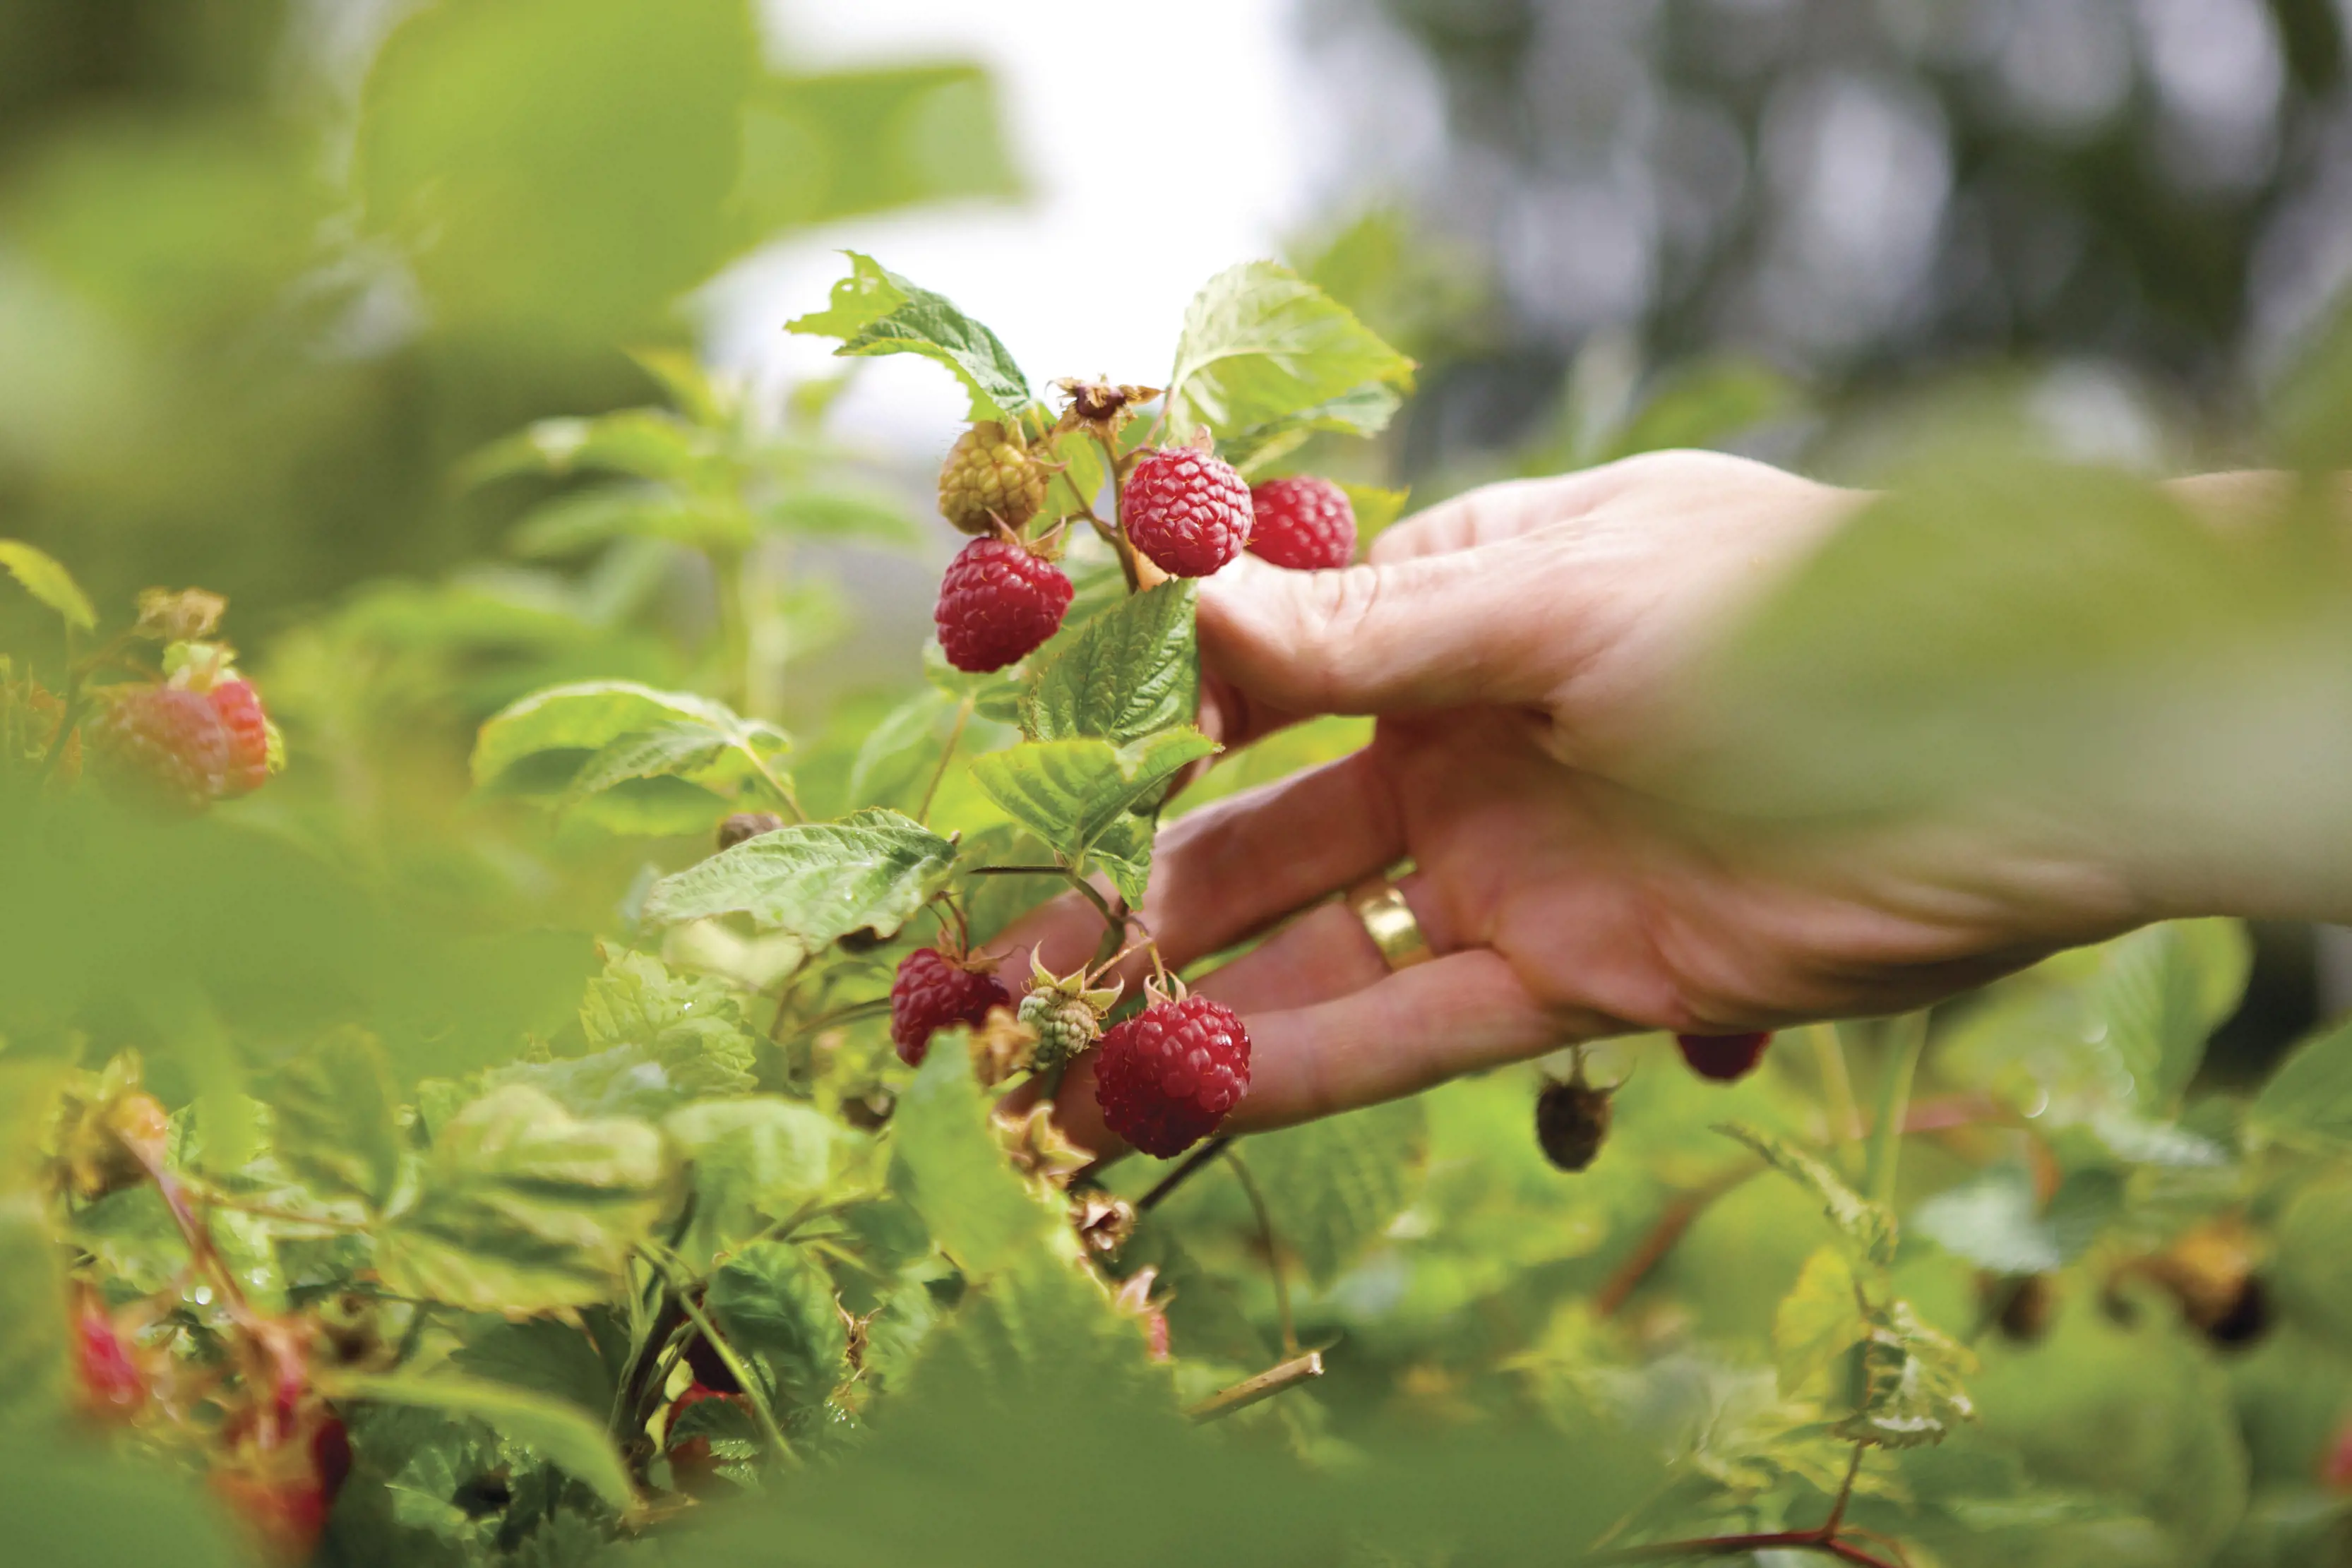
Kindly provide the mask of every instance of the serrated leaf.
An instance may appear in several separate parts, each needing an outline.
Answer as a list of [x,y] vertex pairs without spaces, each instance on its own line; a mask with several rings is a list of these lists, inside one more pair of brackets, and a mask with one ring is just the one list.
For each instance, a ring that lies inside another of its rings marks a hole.
[[624,1046],[640,1047],[647,1059],[658,1063],[671,1085],[686,1096],[744,1093],[753,1088],[756,1043],[733,990],[720,981],[675,973],[651,955],[624,951],[608,956],[604,971],[587,985],[579,1014],[589,1044],[603,1051]]
[[474,1322],[464,1342],[449,1357],[451,1364],[468,1377],[542,1395],[602,1419],[609,1414],[614,1391],[612,1376],[594,1342],[579,1324],[542,1316],[521,1322]]
[[2352,1019],[2310,1037],[2295,1049],[2257,1094],[2248,1113],[2249,1130],[2263,1137],[2334,1152],[2352,1152]]
[[693,1223],[677,1249],[698,1267],[821,1199],[828,1190],[844,1134],[815,1108],[769,1095],[699,1103],[667,1116],[662,1127],[688,1162],[694,1192]]
[[1199,704],[1199,668],[1194,618],[1199,585],[1192,580],[1173,580],[1125,600],[1085,623],[1040,672],[1023,705],[1023,731],[1034,741],[1092,736],[1123,745],[1193,721]]
[[1844,1353],[1864,1340],[1868,1329],[1850,1260],[1843,1249],[1825,1245],[1808,1258],[1790,1293],[1780,1302],[1773,1319],[1772,1337],[1780,1389],[1785,1395],[1794,1395],[1832,1365]]
[[392,1201],[400,1176],[403,1146],[397,1118],[401,1100],[382,1050],[374,1038],[354,1030],[330,1036],[298,1057],[280,1075],[274,1098],[274,1149],[278,1159],[307,1186],[327,1197],[354,1197],[378,1212]]
[[829,1276],[798,1247],[779,1241],[761,1241],[729,1257],[711,1275],[704,1303],[730,1345],[767,1375],[771,1401],[780,1412],[819,1405],[835,1387],[849,1376],[846,1332]]
[[58,614],[74,629],[85,632],[94,630],[97,620],[94,606],[66,568],[50,555],[21,540],[0,538],[0,569],[5,569],[34,599]]
[[1276,263],[1255,262],[1227,270],[1207,284],[1189,306],[1167,392],[1167,424],[1181,435],[1203,423],[1221,435],[1233,435],[1321,408],[1368,387],[1409,388],[1413,366],[1323,292]]
[[1936,1195],[1915,1209],[1911,1221],[1917,1230],[1955,1254],[1997,1274],[2016,1276],[2047,1272],[2066,1261],[2052,1227],[2042,1218],[2031,1176],[2013,1165],[1990,1166],[1969,1180]]
[[1974,1417],[1974,1406],[1960,1380],[1976,1364],[1965,1347],[1919,1320],[1908,1302],[1898,1300],[1874,1315],[1864,1345],[1865,1392],[1863,1407],[1836,1427],[1838,1436],[1890,1448],[1903,1448],[1940,1442],[1957,1424]]
[[506,1438],[522,1446],[594,1490],[611,1507],[627,1513],[637,1501],[628,1469],[606,1436],[603,1422],[565,1401],[499,1383],[442,1375],[339,1374],[331,1390],[340,1398],[405,1406],[481,1421]]
[[2211,1031],[2236,1008],[2250,973],[2252,948],[2242,924],[2231,919],[2166,922],[2128,935],[2103,947],[2101,967],[2085,998],[2088,1016],[2105,1030],[2105,1041],[2134,1077],[2137,1103],[2145,1114],[2160,1114],[2175,1105],[2196,1071]]
[[1252,1174],[1264,1190],[1280,1241],[1295,1251],[1318,1286],[1329,1286],[1411,1205],[1421,1188],[1428,1161],[1428,1113],[1420,1099],[1405,1099],[1248,1139],[1242,1146]]
[[725,706],[689,693],[666,692],[628,681],[591,681],[542,689],[510,705],[482,725],[471,758],[472,778],[478,788],[496,785],[525,760],[547,752],[593,754],[622,737],[673,725],[698,725],[744,745],[781,746],[782,734],[759,721],[742,719]]
[[913,806],[916,793],[940,762],[941,721],[961,706],[958,699],[942,691],[929,686],[890,711],[866,733],[851,768],[847,787],[847,799],[861,805]]
[[2089,1119],[2090,1131],[2109,1153],[2126,1163],[2183,1168],[2216,1167],[2229,1164],[2229,1153],[2211,1140],[2176,1124],[2151,1122],[2118,1110],[2099,1113]]
[[942,1043],[930,1052],[895,1112],[891,1186],[919,1212],[939,1246],[966,1271],[978,1277],[991,1275],[1066,1240],[1070,1231],[1056,1206],[1042,1199],[1013,1167],[986,1125],[990,1106],[972,1076],[968,1053]]
[[751,541],[751,522],[732,500],[696,498],[659,487],[606,486],[568,493],[535,507],[518,522],[509,537],[509,548],[525,559],[544,559],[571,556],[617,538],[656,539],[703,550],[747,549]]
[[1220,439],[1218,451],[1246,477],[1254,478],[1320,432],[1370,437],[1385,429],[1402,402],[1402,394],[1393,387],[1376,382],[1353,388],[1326,402]]
[[607,1301],[619,1290],[629,1252],[646,1239],[670,1197],[672,1174],[659,1133],[643,1122],[624,1118],[578,1119],[535,1088],[510,1083],[474,1102],[440,1129],[425,1165],[421,1192],[380,1234],[377,1269],[394,1291],[482,1312],[531,1312]]
[[615,737],[591,755],[567,784],[559,810],[571,810],[588,799],[635,780],[685,776],[703,769],[731,745],[730,733],[701,721],[688,720],[663,725]]
[[1822,1200],[1825,1214],[1850,1247],[1856,1260],[1883,1270],[1892,1264],[1897,1235],[1896,1220],[1884,1207],[1855,1194],[1827,1164],[1778,1136],[1746,1124],[1734,1123],[1718,1125],[1716,1130],[1747,1145],[1776,1169],[1796,1180]]
[[1012,419],[1035,402],[1022,371],[1002,342],[986,327],[966,316],[949,300],[879,267],[870,256],[849,251],[852,274],[835,285],[829,308],[788,321],[788,331],[843,340],[835,354],[853,357],[911,352],[937,361],[955,372],[971,394],[972,419]]
[[954,860],[954,845],[895,811],[870,809],[836,822],[798,824],[754,837],[653,884],[645,903],[645,919],[663,925],[735,913],[749,915],[759,927],[789,935],[805,952],[814,952],[853,932],[869,929],[886,937],[895,934],[942,886]]
[[1132,805],[1156,796],[1184,766],[1218,749],[1214,743],[1196,730],[1187,727],[1160,732],[1124,748],[1093,737],[1028,742],[972,759],[971,771],[982,789],[1012,816],[1073,863],[1106,835]]

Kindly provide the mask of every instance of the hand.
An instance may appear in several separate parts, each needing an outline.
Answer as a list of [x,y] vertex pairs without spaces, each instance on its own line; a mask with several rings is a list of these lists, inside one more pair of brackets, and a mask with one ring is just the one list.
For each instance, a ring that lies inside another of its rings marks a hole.
[[[1202,721],[1235,747],[1303,716],[1378,714],[1373,743],[1350,758],[1186,815],[1162,834],[1144,918],[1171,967],[1192,964],[1297,913],[1309,912],[1198,985],[1244,1013],[1254,1040],[1253,1088],[1232,1121],[1236,1131],[1280,1125],[1412,1092],[1453,1076],[1600,1036],[1645,1030],[1717,1033],[1906,1009],[2147,917],[2075,825],[2020,816],[1805,828],[1759,821],[1677,798],[1676,774],[1712,745],[1702,709],[1684,700],[1690,674],[1753,604],[1865,498],[1727,455],[1669,452],[1559,478],[1490,486],[1384,533],[1367,565],[1327,573],[1282,572],[1246,557],[1203,584],[1199,623],[1209,692]],[[1319,900],[1409,858],[1416,868],[1401,885],[1438,958],[1391,975],[1349,908]],[[1066,970],[1086,959],[1102,933],[1099,916],[1073,896],[1029,915],[1003,938]],[[1063,1090],[1064,1117],[1080,1141],[1107,1145],[1083,1068]]]

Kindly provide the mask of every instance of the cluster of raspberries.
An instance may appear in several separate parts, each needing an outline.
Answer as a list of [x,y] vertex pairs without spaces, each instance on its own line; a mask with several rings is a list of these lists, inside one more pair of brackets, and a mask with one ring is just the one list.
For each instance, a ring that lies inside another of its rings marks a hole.
[[[1001,670],[1037,649],[1057,631],[1073,598],[1073,585],[1047,550],[1018,532],[1043,507],[1049,474],[1018,436],[992,421],[969,429],[950,454],[940,476],[940,509],[955,526],[975,535],[945,572],[935,613],[939,639],[950,664],[968,673]],[[1316,476],[1286,476],[1252,486],[1228,464],[1206,451],[1181,446],[1147,449],[1134,456],[1120,488],[1119,524],[1134,550],[1172,577],[1211,576],[1245,549],[1277,566],[1304,570],[1345,566],[1355,553],[1356,524],[1349,496],[1337,485]]]

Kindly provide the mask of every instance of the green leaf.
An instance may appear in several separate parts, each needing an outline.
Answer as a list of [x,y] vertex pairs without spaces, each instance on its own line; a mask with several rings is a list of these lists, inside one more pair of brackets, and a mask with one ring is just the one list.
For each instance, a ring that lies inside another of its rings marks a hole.
[[885,937],[893,935],[943,885],[954,858],[954,845],[894,811],[869,809],[837,822],[797,824],[752,838],[655,883],[645,901],[645,918],[667,925],[728,914],[747,914],[761,928],[785,933],[810,954],[851,933],[869,929]]
[[67,1440],[65,1429],[52,1426],[7,1435],[0,1443],[0,1517],[5,1517],[10,1560],[44,1568],[121,1568],[127,1564],[171,1563],[173,1568],[247,1568],[256,1561],[253,1540],[235,1525],[229,1512],[190,1475],[113,1450],[106,1445]]
[[1828,1369],[1848,1350],[1864,1340],[1868,1331],[1850,1261],[1843,1249],[1826,1244],[1808,1258],[1790,1293],[1780,1302],[1773,1320],[1772,1338],[1780,1387],[1783,1395],[1794,1395]]
[[1363,549],[1402,517],[1410,502],[1411,488],[1389,488],[1365,485],[1342,483],[1339,486],[1348,495],[1357,523],[1359,549]]
[[540,421],[473,454],[458,466],[459,482],[471,486],[523,473],[562,476],[583,471],[611,472],[653,481],[693,485],[711,479],[721,461],[715,435],[660,409],[631,409],[592,418],[562,417]]
[[1004,140],[992,81],[985,69],[970,64],[923,64],[769,78],[756,88],[746,117],[742,172],[735,200],[740,243],[761,239],[771,233],[940,198],[1016,194],[1021,185]]
[[956,1049],[933,1049],[895,1113],[891,1184],[919,1212],[940,1247],[968,1273],[987,1277],[1042,1252],[1068,1249],[1072,1235],[1058,1205],[1040,1197],[1013,1167],[987,1126],[991,1107],[971,1074],[968,1053]]
[[767,1375],[769,1399],[778,1411],[818,1406],[849,1374],[846,1331],[829,1276],[799,1248],[781,1241],[761,1241],[730,1257],[711,1275],[704,1303],[730,1345]]
[[799,487],[789,489],[757,509],[753,517],[761,527],[772,530],[821,537],[836,536],[912,544],[922,537],[902,503],[891,496],[849,490]]
[[2242,925],[2234,920],[2210,919],[2161,923],[2123,937],[2102,948],[2102,967],[2086,997],[2087,1013],[2135,1080],[2137,1103],[2144,1113],[2162,1113],[2177,1104],[2201,1060],[2207,1039],[2239,1004],[2250,969],[2252,948]]
[[397,1118],[401,1100],[379,1042],[366,1033],[348,1029],[329,1036],[291,1062],[280,1075],[273,1102],[276,1156],[305,1185],[327,1197],[354,1197],[379,1213],[391,1203],[400,1176],[403,1145]]
[[526,1448],[591,1489],[610,1506],[625,1513],[633,1510],[637,1499],[626,1466],[607,1437],[602,1419],[588,1416],[573,1403],[499,1383],[442,1375],[339,1374],[331,1388],[337,1397],[410,1406],[481,1421],[506,1438]]
[[21,540],[0,538],[0,565],[37,601],[60,615],[72,628],[88,632],[95,628],[97,619],[94,606],[66,568],[47,553]]
[[577,1120],[545,1093],[512,1083],[475,1101],[441,1129],[426,1160],[421,1193],[413,1205],[394,1217],[380,1237],[377,1269],[392,1291],[478,1311],[530,1312],[603,1301],[618,1292],[630,1250],[646,1240],[669,1198],[672,1174],[659,1133],[643,1122],[620,1118]]
[[694,1189],[693,1224],[677,1249],[698,1268],[769,1227],[822,1200],[828,1193],[845,1134],[814,1107],[771,1096],[702,1102],[666,1117],[662,1127],[688,1161]]
[[612,1375],[593,1340],[579,1324],[543,1316],[520,1322],[480,1321],[469,1325],[465,1342],[449,1358],[452,1365],[469,1377],[545,1396],[604,1419],[609,1413],[614,1392]]
[[660,488],[605,486],[567,493],[533,509],[517,523],[509,537],[509,548],[526,559],[547,559],[571,556],[617,538],[657,539],[707,551],[747,549],[752,540],[750,520],[734,502],[683,497]]
[[1172,580],[1123,601],[1085,623],[1038,674],[1023,706],[1023,730],[1033,741],[1094,736],[1121,746],[1193,721],[1199,706],[1199,669],[1194,617],[1199,585],[1192,580]]
[[1423,1183],[1428,1162],[1427,1110],[1419,1099],[1404,1099],[1276,1133],[1252,1136],[1243,1146],[1251,1172],[1264,1191],[1279,1239],[1295,1251],[1318,1286],[1329,1286],[1412,1204]]
[[939,730],[942,720],[960,706],[959,700],[936,688],[926,687],[889,712],[866,734],[849,772],[847,799],[861,806],[912,807],[922,785],[939,763],[943,743]]
[[48,1432],[62,1416],[62,1375],[68,1365],[66,1291],[60,1263],[63,1250],[40,1196],[32,1190],[0,1192],[0,1434],[23,1426]]
[[1349,311],[1286,269],[1271,262],[1255,262],[1227,270],[1207,284],[1189,307],[1167,392],[1167,426],[1181,436],[1202,423],[1226,436],[1322,409],[1368,386],[1409,388],[1413,365],[1363,326]]
[[588,799],[635,780],[684,776],[701,771],[730,746],[732,738],[728,731],[698,720],[686,720],[620,736],[594,751],[567,784],[559,810],[574,808]]
[[1838,1436],[1890,1448],[1903,1448],[1941,1442],[1953,1427],[1974,1416],[1974,1406],[1960,1380],[1975,1364],[1967,1349],[1918,1319],[1908,1302],[1897,1300],[1873,1315],[1864,1346],[1865,1393],[1862,1408],[1836,1427]]
[[2310,1037],[2294,1050],[2258,1093],[2248,1112],[2248,1130],[2260,1136],[2334,1153],[2352,1153],[2352,1019]]
[[790,332],[843,339],[835,354],[853,357],[910,352],[932,359],[955,372],[971,394],[971,419],[1013,419],[1036,401],[1017,364],[992,331],[967,317],[945,298],[882,268],[869,256],[849,251],[853,272],[834,286],[830,308],[787,322]]
[[1093,737],[1028,742],[974,758],[971,769],[983,790],[1010,814],[1073,863],[1108,832],[1133,805],[1156,798],[1184,766],[1216,750],[1214,743],[1196,730],[1188,727],[1160,732],[1123,748]]
[[478,788],[499,785],[525,760],[549,753],[595,753],[624,737],[669,726],[690,725],[720,733],[731,743],[781,745],[781,733],[760,722],[743,719],[722,705],[688,693],[664,692],[629,681],[592,681],[543,689],[510,705],[482,726],[471,758],[472,776]]
[[674,973],[650,954],[621,952],[608,956],[604,972],[588,984],[579,1015],[583,1032],[593,1048],[638,1047],[646,1058],[659,1064],[670,1083],[686,1095],[744,1094],[753,1087],[757,1043],[734,991],[721,981]]
[[1799,1182],[1822,1201],[1826,1215],[1851,1249],[1856,1260],[1883,1270],[1892,1264],[1897,1234],[1895,1218],[1882,1207],[1857,1195],[1825,1163],[1776,1135],[1744,1124],[1719,1124],[1715,1130],[1748,1146],[1773,1167]]
[[1325,402],[1224,437],[1218,443],[1218,451],[1246,477],[1255,479],[1275,464],[1301,446],[1315,434],[1328,433],[1367,437],[1384,430],[1403,401],[1400,392],[1391,387],[1376,383],[1352,389]]
[[2000,1164],[1925,1201],[1911,1216],[1916,1229],[1951,1252],[1999,1275],[2018,1276],[2048,1272],[2068,1260],[2053,1226],[2043,1218],[2030,1175],[2016,1166]]

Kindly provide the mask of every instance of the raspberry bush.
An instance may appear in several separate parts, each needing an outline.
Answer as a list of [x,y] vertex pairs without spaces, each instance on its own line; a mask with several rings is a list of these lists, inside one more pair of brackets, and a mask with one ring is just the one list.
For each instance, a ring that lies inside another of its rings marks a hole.
[[[641,354],[663,403],[535,424],[463,464],[467,495],[513,502],[515,568],[365,592],[241,652],[216,595],[159,591],[117,622],[47,553],[0,540],[16,608],[47,617],[0,673],[0,1444],[27,1500],[65,1496],[201,1562],[506,1565],[1084,1560],[1593,1563],[1784,1552],[1856,1563],[2328,1563],[2342,1545],[2352,1427],[2352,1328],[2340,1260],[2352,1246],[2352,1034],[2316,1035],[2263,1086],[2196,1087],[2200,1055],[2245,986],[2246,936],[2229,922],[2179,922],[2058,958],[1927,1016],[1760,1034],[1609,1040],[1301,1128],[1240,1134],[1228,1118],[1256,1069],[1247,1021],[1167,969],[1141,917],[1160,823],[1200,799],[1352,749],[1365,727],[1322,720],[1226,759],[1198,727],[1197,584],[1248,549],[1282,569],[1339,568],[1398,499],[1320,477],[1396,408],[1412,366],[1306,277],[1253,263],[1205,286],[1160,383],[1033,380],[988,329],[862,255],[824,308],[792,323],[845,355],[928,358],[970,398],[964,429],[940,431],[941,517],[972,536],[942,565],[934,646],[825,708],[787,700],[842,615],[795,553],[820,536],[897,548],[922,537],[797,393],[782,415],[677,354]],[[1100,917],[1097,949],[1066,973],[1002,940],[1014,915],[1060,892]],[[1091,1104],[1130,1151],[1084,1148],[1057,1107]],[[144,1561],[91,1528],[43,1561]]]

